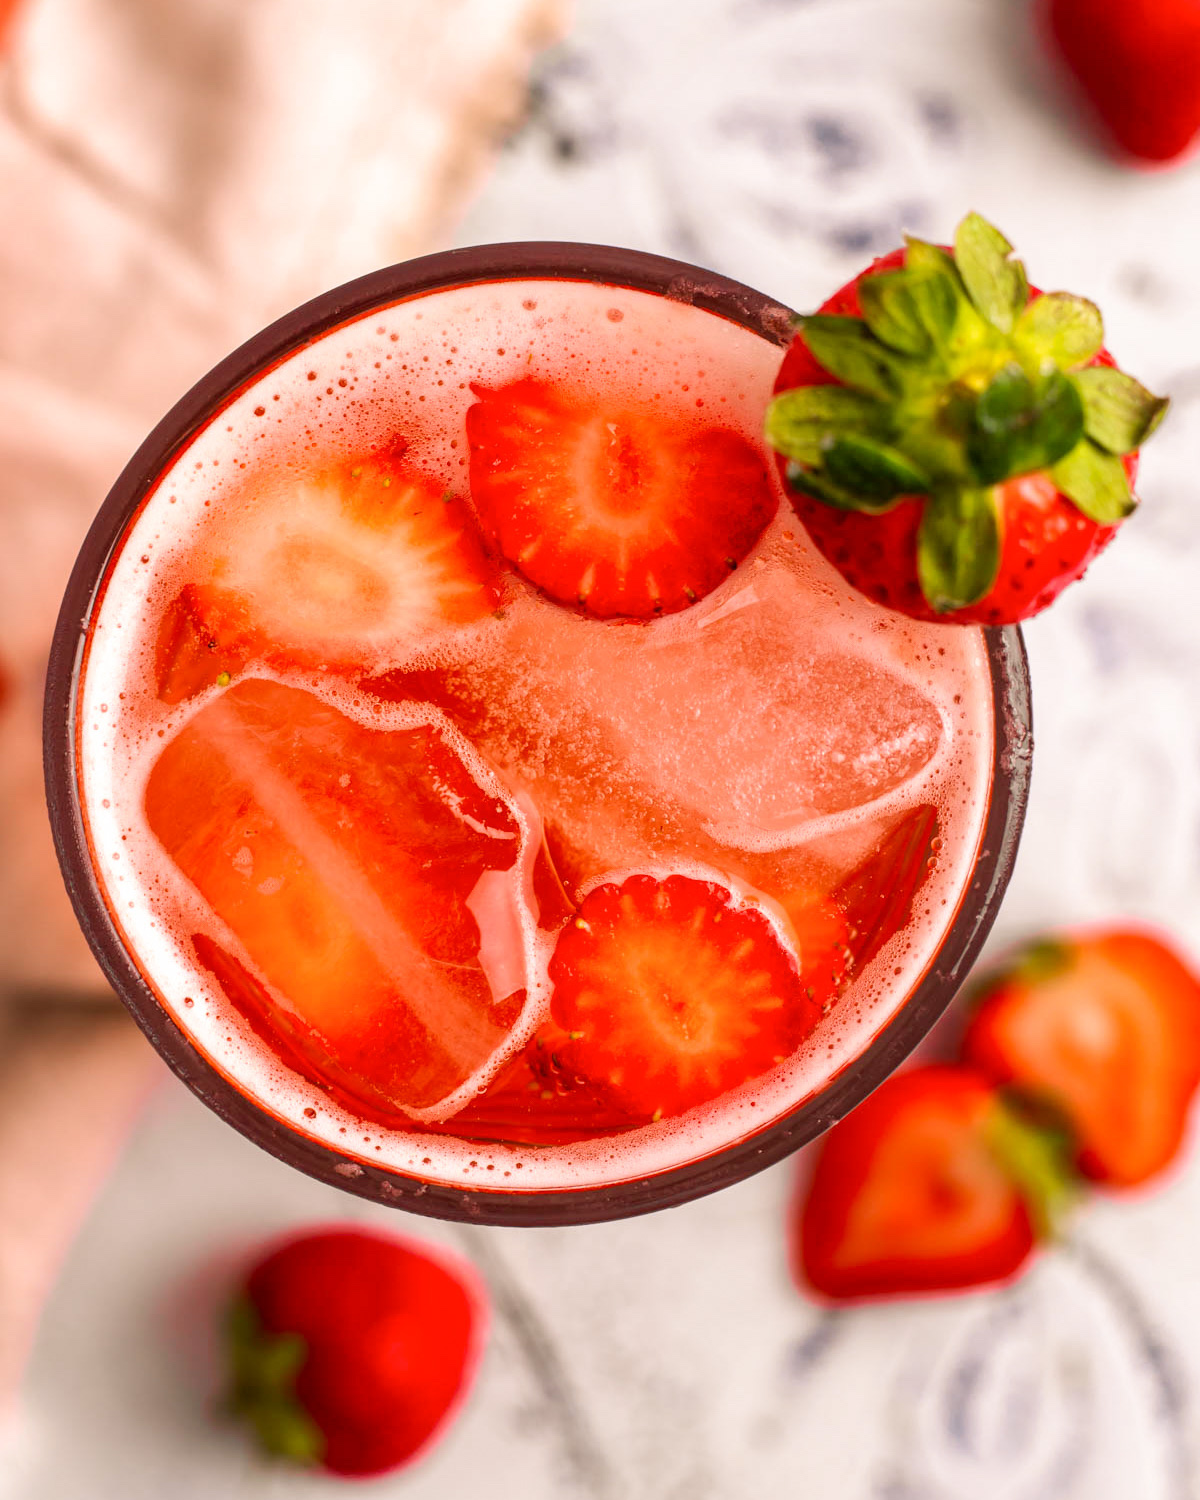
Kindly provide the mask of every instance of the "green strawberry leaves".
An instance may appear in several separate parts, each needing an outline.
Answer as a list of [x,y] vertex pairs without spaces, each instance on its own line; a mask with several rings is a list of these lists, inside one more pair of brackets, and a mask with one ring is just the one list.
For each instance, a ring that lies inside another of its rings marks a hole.
[[782,394],[769,408],[766,433],[772,446],[794,462],[789,470],[794,486],[841,508],[884,509],[900,496],[926,490],[930,476],[907,456],[878,439],[877,434],[886,429],[886,411],[881,402],[863,393],[838,386],[803,387]]
[[769,405],[766,422],[766,439],[774,449],[790,459],[816,466],[822,461],[825,441],[830,435],[841,432],[877,432],[886,429],[885,410],[879,400],[841,385],[801,387],[782,393]]
[[962,488],[930,494],[924,508],[917,537],[917,570],[921,589],[933,610],[946,614],[977,602],[993,588],[999,569],[1001,542],[997,505],[991,490]]
[[838,487],[872,499],[877,506],[889,504],[903,495],[924,492],[929,486],[929,476],[898,450],[857,434],[842,434],[834,437],[824,452],[824,470]]
[[1089,439],[1085,439],[1050,469],[1050,473],[1059,490],[1069,498],[1083,514],[1098,525],[1106,526],[1116,524],[1130,514],[1136,505],[1124,466],[1119,457],[1104,452]]
[[1063,293],[1048,293],[1029,303],[1017,320],[1013,332],[1013,341],[1017,349],[1030,361],[1043,366],[1048,363],[1069,370],[1086,363],[1099,353],[1103,344],[1103,321],[1099,309],[1090,301]]
[[899,353],[925,357],[945,347],[951,339],[959,316],[961,301],[959,290],[953,279],[942,270],[906,271],[882,272],[863,281],[859,292],[864,320],[875,337]]
[[1085,412],[1085,432],[1091,440],[1111,454],[1122,455],[1140,448],[1161,422],[1169,405],[1167,399],[1156,397],[1132,377],[1112,368],[1096,366],[1079,371],[1074,380],[1081,391]]
[[980,313],[995,329],[1005,334],[1012,333],[1017,316],[1027,304],[1029,291],[1023,262],[1010,260],[1013,247],[1001,233],[976,213],[970,213],[959,225],[955,236],[954,261],[971,300]]
[[1015,1092],[1007,1092],[998,1099],[988,1119],[987,1140],[992,1153],[1021,1190],[1039,1240],[1059,1239],[1071,1211],[1079,1201],[1080,1185],[1074,1166],[1074,1144],[1070,1130],[1054,1113]]
[[1079,391],[1067,376],[1055,369],[1045,376],[1031,379],[1018,364],[1010,364],[997,373],[977,398],[966,449],[975,478],[982,484],[998,483],[1018,475],[1051,466],[1075,447],[1084,431],[1084,406]]
[[874,337],[868,325],[856,317],[817,314],[798,319],[806,343],[813,355],[826,371],[847,385],[884,400],[895,400],[902,393],[903,373],[898,354]]
[[308,1356],[307,1342],[296,1333],[269,1335],[262,1327],[258,1313],[248,1298],[241,1298],[232,1306],[227,1327],[227,1346],[232,1378],[227,1400],[230,1411],[250,1424],[265,1451],[305,1466],[317,1465],[325,1452],[325,1436],[295,1397],[295,1381]]
[[1103,349],[1103,319],[1093,302],[1060,292],[1031,297],[1024,267],[1003,235],[978,214],[969,214],[957,228],[953,251],[909,237],[903,267],[866,275],[858,284],[861,317],[821,314],[796,319],[810,353],[837,384],[783,391],[769,406],[767,441],[788,459],[787,480],[793,488],[838,508],[879,514],[909,495],[923,498],[918,541],[918,575],[929,605],[944,614],[977,602],[993,588],[999,568],[1003,498],[994,488],[1027,474],[1046,473],[1081,513],[1100,525],[1115,525],[1136,506],[1121,458],[1141,447],[1163,418],[1168,404],[1125,373],[1093,362]]
[[899,497],[895,491],[884,486],[877,486],[875,492],[869,495],[848,488],[839,483],[831,476],[826,467],[810,468],[790,461],[787,467],[787,482],[794,491],[808,495],[838,509],[859,511],[875,515],[893,507]]

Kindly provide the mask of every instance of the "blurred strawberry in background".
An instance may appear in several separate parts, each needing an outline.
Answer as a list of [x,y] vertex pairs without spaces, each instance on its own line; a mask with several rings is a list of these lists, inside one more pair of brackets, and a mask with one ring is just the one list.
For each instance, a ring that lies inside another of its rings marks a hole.
[[17,9],[18,0],[0,0],[0,46],[4,43],[9,30],[11,20]]
[[860,1300],[960,1290],[1009,1280],[1026,1269],[1038,1240],[1053,1237],[1085,1179],[1110,1187],[1133,1187],[1161,1173],[1179,1154],[1200,1077],[1200,979],[1167,941],[1146,930],[1115,927],[1046,937],[1021,949],[977,988],[961,1048],[963,1063],[931,1065],[896,1074],[824,1138],[792,1216],[793,1264],[799,1283],[829,1300]]
[[439,1247],[347,1226],[305,1232],[276,1245],[251,1269],[231,1312],[228,1331],[232,1370],[230,1407],[250,1424],[263,1448],[276,1456],[341,1475],[368,1476],[412,1463],[445,1429],[470,1390],[485,1343],[489,1316],[486,1289],[469,1264]]
[[1052,54],[1072,76],[1089,103],[1098,128],[1120,155],[1152,165],[1167,165],[1189,151],[1200,132],[1200,4],[1195,0],[1039,0],[1038,20]]
[[838,1301],[950,1291],[1009,1280],[1025,1266],[1068,1191],[1058,1143],[1010,1113],[984,1077],[966,1068],[934,1064],[891,1076],[867,1101],[830,1131],[820,1146],[810,1184],[796,1215],[794,1264],[800,1280],[823,1296]]
[[1184,1137],[1190,1103],[1200,1081],[1200,983],[1174,950],[1154,934],[1137,930],[1111,929],[1058,937],[1030,945],[984,985],[962,1041],[965,1058],[994,1082],[1059,1111],[1073,1134],[1078,1170],[1091,1180],[1112,1186],[1131,1187],[1157,1175],[1173,1160]]

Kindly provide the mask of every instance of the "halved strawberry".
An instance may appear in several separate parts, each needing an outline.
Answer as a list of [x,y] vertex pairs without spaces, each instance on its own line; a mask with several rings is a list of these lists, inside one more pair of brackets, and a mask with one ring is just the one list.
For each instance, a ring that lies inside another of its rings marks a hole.
[[1150,167],[1165,166],[1192,151],[1200,133],[1200,10],[1193,0],[1039,0],[1033,10],[1042,36],[1055,62],[1069,72],[1107,143],[1127,163],[1137,162]]
[[865,1299],[953,1290],[1007,1280],[1019,1271],[1034,1249],[1037,1227],[1066,1190],[1059,1144],[1007,1112],[983,1076],[963,1068],[935,1064],[894,1075],[822,1139],[808,1189],[798,1204],[794,1222],[793,1265],[800,1282],[831,1299]]
[[791,1055],[820,1019],[820,1006],[809,996],[804,976],[762,912],[751,906],[734,906],[731,891],[717,884],[676,874],[661,880],[643,873],[593,888],[561,933],[550,964],[553,1018],[575,1045],[570,1061],[586,1076],[606,1083],[625,1104],[648,1119],[679,1114],[770,1070]]
[[1146,931],[1110,929],[1060,936],[1029,946],[984,988],[963,1040],[964,1057],[994,1081],[1047,1101],[1063,1114],[1075,1133],[1079,1170],[1094,1180],[1120,1186],[1139,1184],[1162,1170],[1176,1155],[1185,1131],[1190,1103],[1200,1083],[1200,979],[1162,939]]
[[717,586],[752,548],[778,507],[764,455],[754,444],[730,429],[653,412],[647,408],[572,395],[530,377],[494,391],[474,384],[477,401],[467,412],[472,497],[488,538],[529,581],[560,603],[579,606],[598,617],[646,617],[684,609]]
[[497,571],[485,558],[468,508],[433,480],[392,457],[378,457],[353,465],[339,465],[300,479],[281,476],[263,486],[229,521],[212,555],[199,559],[200,574],[169,605],[158,634],[157,669],[160,697],[177,702],[255,659],[281,666],[368,670],[384,662],[394,649],[447,626],[480,618],[495,608]]

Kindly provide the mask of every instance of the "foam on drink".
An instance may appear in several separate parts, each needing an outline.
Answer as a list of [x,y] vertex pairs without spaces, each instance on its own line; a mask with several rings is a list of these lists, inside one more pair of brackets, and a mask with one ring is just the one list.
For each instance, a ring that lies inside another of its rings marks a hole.
[[[608,1183],[677,1166],[764,1127],[854,1059],[912,990],[954,917],[981,839],[991,774],[992,687],[980,631],[925,626],[882,612],[855,595],[811,549],[784,505],[749,559],[695,607],[637,627],[586,620],[509,579],[500,614],[416,640],[372,640],[362,677],[441,673],[475,726],[470,736],[445,728],[477,785],[507,804],[528,851],[537,836],[537,807],[579,852],[569,878],[578,891],[633,871],[721,879],[741,900],[775,882],[830,889],[901,814],[935,805],[941,845],[908,924],[879,951],[792,1060],[706,1108],[625,1134],[567,1146],[491,1145],[365,1122],[280,1063],[195,961],[188,933],[231,934],[169,859],[145,822],[145,787],[165,744],[226,690],[221,685],[173,708],[154,696],[155,629],[164,609],[194,567],[195,549],[230,544],[261,510],[264,485],[277,498],[325,466],[406,441],[405,459],[456,494],[467,494],[466,414],[473,382],[499,386],[528,374],[597,394],[623,393],[684,417],[702,411],[756,442],[781,353],[771,340],[680,301],[575,281],[523,281],[463,287],[379,309],[298,352],[232,401],[193,441],[143,505],[107,578],[89,647],[78,716],[81,784],[96,868],[111,911],[166,1009],[219,1070],[272,1113],[353,1158],[454,1185],[531,1189]],[[321,670],[283,674],[254,667],[249,674],[302,690],[366,728],[400,730],[423,715]],[[529,912],[523,926],[528,999],[509,1041],[469,1082],[478,1089],[521,1047],[549,1003],[545,972],[554,940]],[[549,742],[572,747],[548,778],[537,748]],[[783,935],[776,902],[759,902]],[[642,732],[651,708],[666,730]],[[872,738],[885,704],[896,717]]]

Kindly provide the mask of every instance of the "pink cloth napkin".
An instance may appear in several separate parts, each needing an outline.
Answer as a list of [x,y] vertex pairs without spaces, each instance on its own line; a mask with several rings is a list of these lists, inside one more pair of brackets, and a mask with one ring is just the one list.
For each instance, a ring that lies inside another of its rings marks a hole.
[[41,795],[39,720],[45,659],[62,589],[86,527],[120,468],[150,426],[212,363],[270,319],[331,284],[433,247],[502,133],[520,111],[531,56],[562,24],[557,0],[255,0],[29,0],[14,18],[0,67],[0,1198],[0,1401],[12,1385],[55,1264],[156,1063],[109,995],[76,926],[57,871]]

